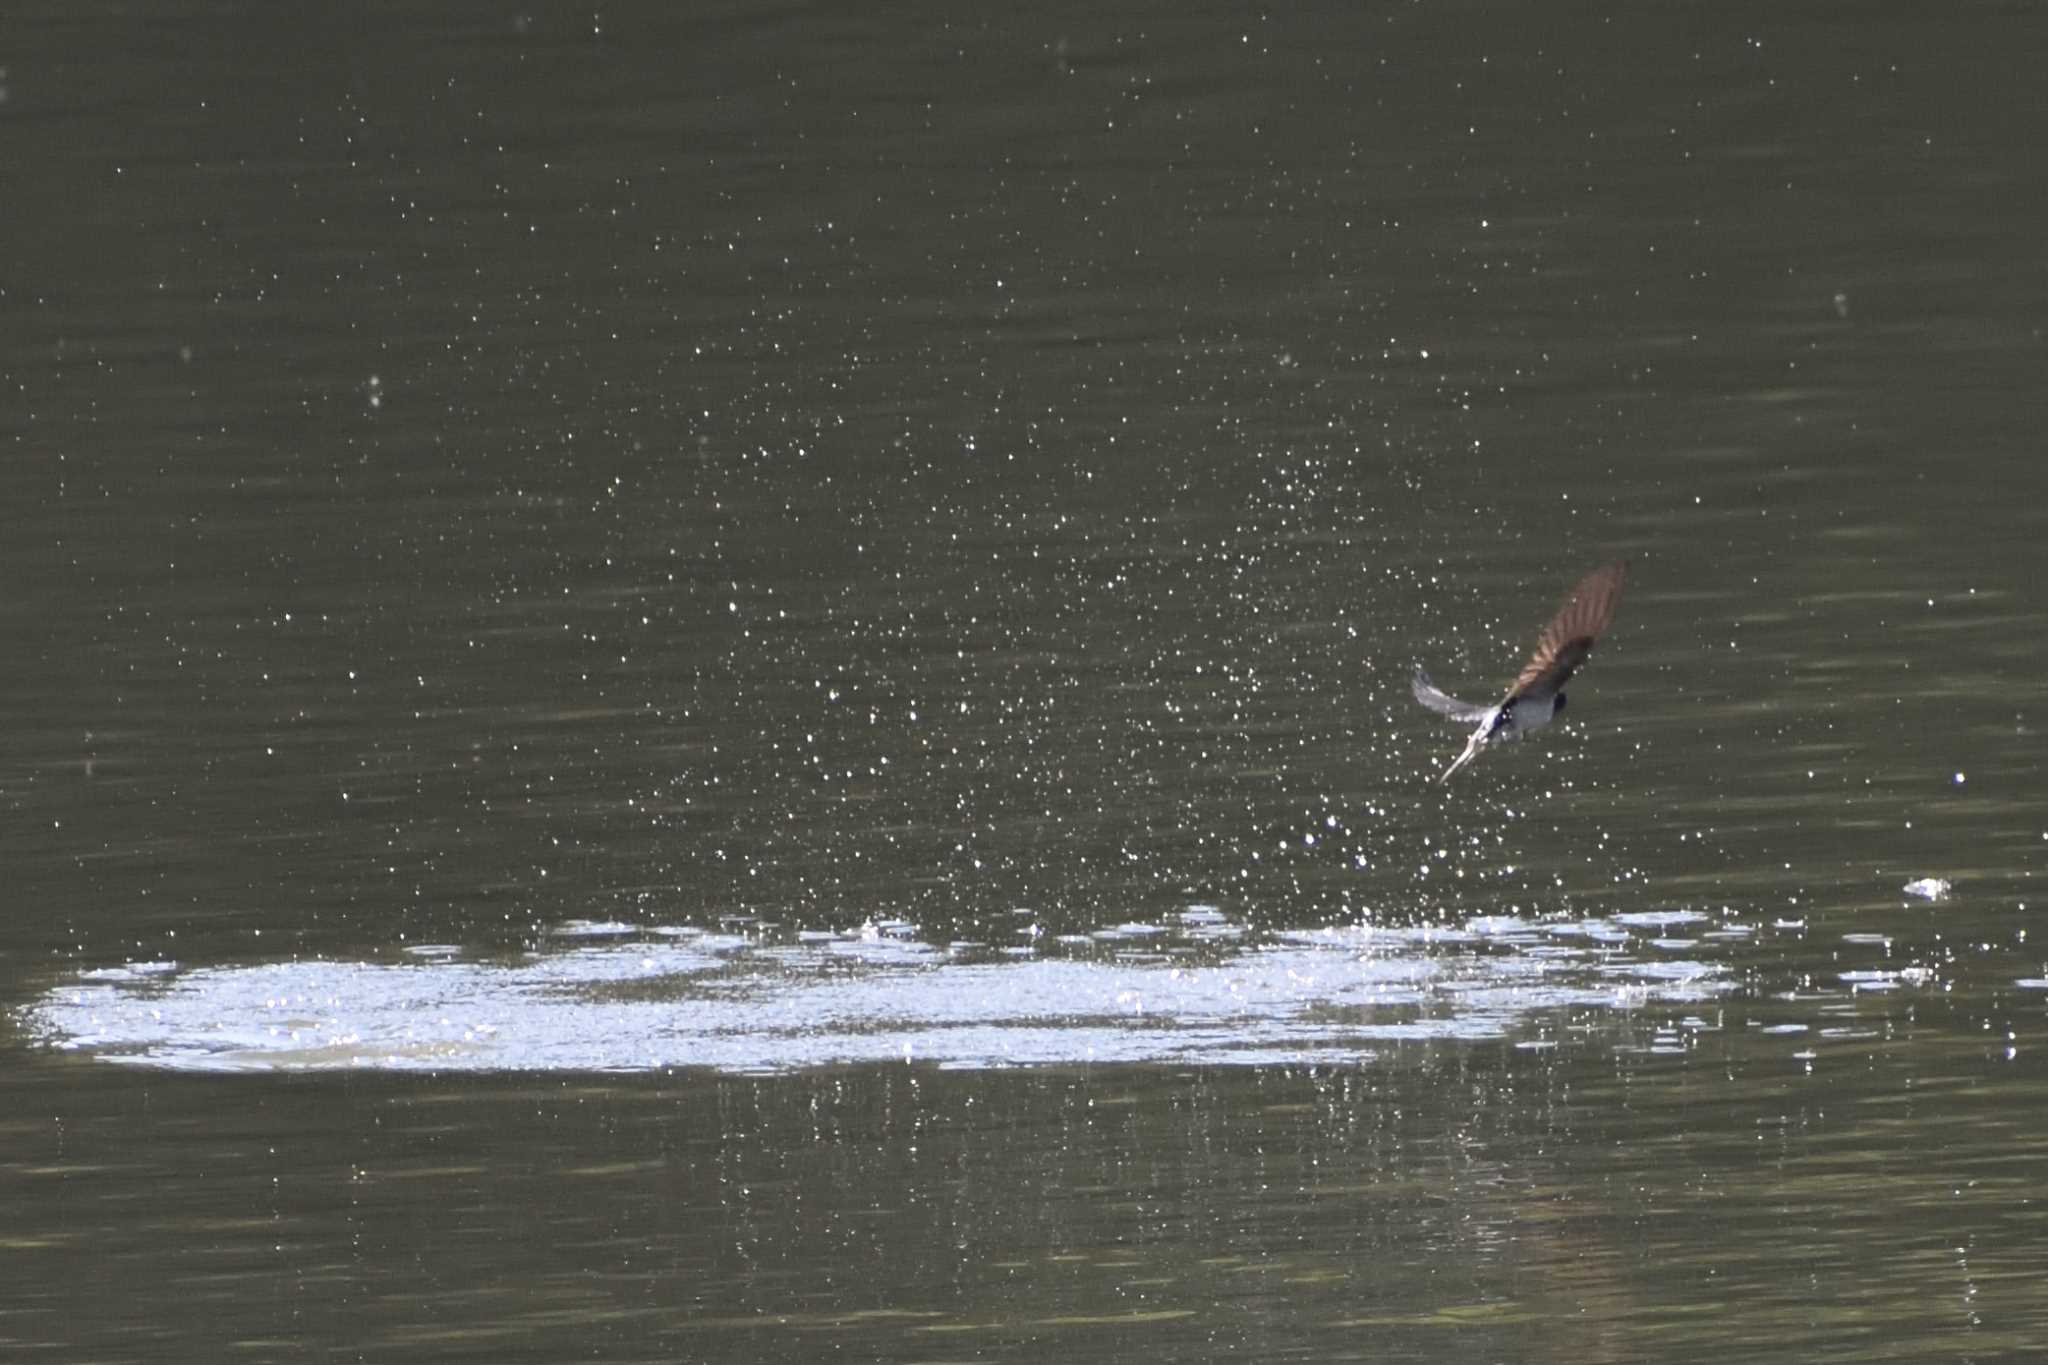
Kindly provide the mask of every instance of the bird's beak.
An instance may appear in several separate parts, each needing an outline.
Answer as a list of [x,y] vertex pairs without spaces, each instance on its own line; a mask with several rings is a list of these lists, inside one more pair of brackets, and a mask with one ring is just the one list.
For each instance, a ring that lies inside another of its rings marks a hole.
[[1463,752],[1440,775],[1437,780],[1439,784],[1447,783],[1451,776],[1474,759],[1480,750],[1485,732],[1483,728],[1471,736]]

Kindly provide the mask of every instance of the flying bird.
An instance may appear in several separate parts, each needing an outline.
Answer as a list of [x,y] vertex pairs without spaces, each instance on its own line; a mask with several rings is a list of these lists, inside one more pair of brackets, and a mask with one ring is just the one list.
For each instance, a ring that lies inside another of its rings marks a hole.
[[1532,654],[1500,703],[1489,706],[1459,701],[1438,689],[1419,665],[1411,684],[1418,703],[1452,719],[1475,726],[1462,753],[1436,779],[1443,783],[1490,745],[1516,740],[1547,724],[1566,707],[1565,684],[1585,661],[1611,621],[1625,585],[1629,565],[1624,559],[1596,568],[1581,579],[1540,634]]

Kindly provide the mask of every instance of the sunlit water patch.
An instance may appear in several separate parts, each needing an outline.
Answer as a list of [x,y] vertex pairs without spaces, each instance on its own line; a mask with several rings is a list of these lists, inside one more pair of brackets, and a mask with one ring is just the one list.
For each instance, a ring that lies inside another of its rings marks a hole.
[[1415,1042],[1537,1037],[1565,1011],[1687,1006],[1730,989],[1729,971],[1662,936],[1672,922],[1579,921],[1548,924],[1494,916],[1454,930],[1348,928],[1228,937],[1218,915],[1200,914],[1172,926],[1129,925],[1024,956],[971,944],[932,946],[893,924],[851,934],[793,933],[781,937],[573,923],[518,960],[477,960],[445,945],[376,962],[316,960],[233,967],[143,963],[87,971],[23,1010],[24,1028],[49,1046],[115,1062],[177,1069],[631,1070],[689,1068],[758,1073],[897,1059],[974,1069],[1096,1062],[1224,1065],[1355,1061]]

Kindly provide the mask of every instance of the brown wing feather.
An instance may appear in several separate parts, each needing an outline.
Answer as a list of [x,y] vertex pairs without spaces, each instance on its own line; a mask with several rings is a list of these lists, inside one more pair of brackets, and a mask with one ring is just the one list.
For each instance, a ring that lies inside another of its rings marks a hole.
[[1533,691],[1555,691],[1582,665],[1611,621],[1625,585],[1628,566],[1625,560],[1602,566],[1582,578],[1540,634],[1535,649],[1508,693],[1510,697]]

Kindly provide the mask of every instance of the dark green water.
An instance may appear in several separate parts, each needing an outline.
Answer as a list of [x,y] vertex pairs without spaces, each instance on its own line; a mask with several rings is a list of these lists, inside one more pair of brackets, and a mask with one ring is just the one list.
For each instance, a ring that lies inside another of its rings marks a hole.
[[[1664,6],[1614,12],[1493,5],[967,9],[637,5],[589,10],[36,5],[17,9],[0,60],[0,309],[0,806],[10,901],[0,921],[3,1356],[25,1360],[807,1360],[2030,1361],[2048,1348],[2039,1272],[2048,955],[2034,926],[2048,832],[2035,721],[2048,312],[2039,23],[2023,8]],[[1411,667],[1485,700],[1578,572],[1626,554],[1634,580],[1561,725],[1432,786],[1462,738],[1408,700]]]

